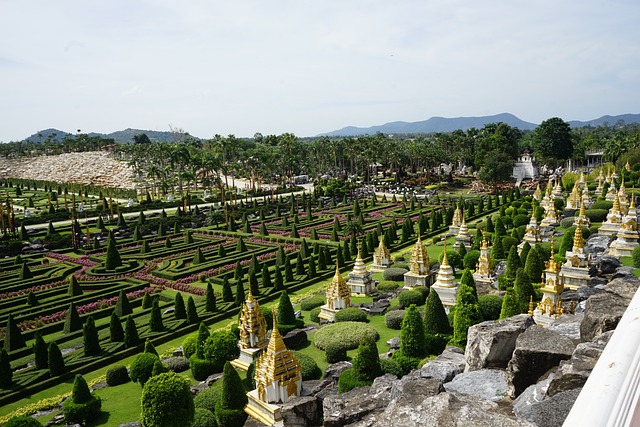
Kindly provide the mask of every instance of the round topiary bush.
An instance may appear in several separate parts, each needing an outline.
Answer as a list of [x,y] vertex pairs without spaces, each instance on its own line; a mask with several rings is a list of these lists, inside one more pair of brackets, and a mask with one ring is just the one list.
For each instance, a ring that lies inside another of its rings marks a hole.
[[379,336],[375,328],[365,323],[357,322],[341,322],[322,327],[315,333],[314,340],[314,345],[318,348],[324,350],[329,345],[333,343],[337,344],[348,350],[356,349],[360,344],[361,341],[366,335],[376,342]]
[[215,387],[204,390],[198,393],[194,398],[194,404],[195,408],[203,408],[215,413],[215,406],[219,398],[220,394],[220,387]]
[[173,372],[168,372],[160,374],[149,379],[144,386],[142,393],[141,402],[142,409],[141,414],[142,424],[146,427],[181,427],[190,425],[193,421],[195,409],[188,380]]
[[207,409],[203,408],[197,408],[196,406],[194,413],[194,418],[193,422],[189,427],[209,427],[217,425],[215,416],[213,412]]
[[140,383],[143,386],[151,378],[153,369],[155,362],[159,360],[158,356],[152,353],[141,353],[135,358],[131,364],[130,369],[130,377],[132,381]]
[[478,301],[480,309],[482,316],[485,321],[490,320],[498,320],[500,316],[503,298],[501,296],[488,294],[478,296]]
[[325,352],[325,356],[327,363],[338,363],[336,362],[347,360],[347,349],[339,343],[331,343],[326,346]]
[[348,307],[343,309],[342,309],[337,312],[334,317],[334,322],[344,322],[348,321],[357,322],[363,322],[367,323],[368,319],[367,314],[358,307]]
[[513,219],[513,227],[517,227],[528,224],[528,223],[530,219],[528,215],[524,214],[517,214]]
[[467,252],[463,258],[463,268],[468,269],[472,271],[474,271],[476,267],[476,265],[480,256],[480,251],[478,250],[472,250],[468,252]]
[[182,372],[188,370],[190,366],[188,358],[182,356],[180,357],[169,357],[163,361],[168,369],[174,372]]
[[240,352],[238,345],[238,339],[232,332],[224,330],[219,330],[212,333],[207,339],[204,346],[204,353],[205,359],[214,362],[216,372],[222,371],[223,368],[226,361],[230,361],[238,357]]
[[296,358],[299,362],[301,367],[302,379],[303,381],[320,379],[322,372],[313,358],[307,354],[296,351],[292,352]]
[[196,353],[189,358],[189,363],[193,378],[199,381],[203,381],[209,376],[216,372],[216,364],[214,361],[200,358],[198,358]]
[[323,295],[315,295],[311,297],[301,301],[300,304],[300,309],[305,311],[309,311],[317,307],[319,307],[325,304],[325,296]]
[[42,424],[34,418],[30,416],[14,416],[2,426],[7,427],[42,427]]
[[197,334],[192,334],[188,336],[183,340],[182,344],[182,348],[183,354],[186,358],[190,358],[192,355],[196,353],[197,338]]
[[108,369],[106,373],[106,382],[108,386],[115,386],[126,383],[130,380],[128,372],[126,367],[122,365],[117,365]]
[[400,284],[396,282],[392,281],[381,281],[376,287],[376,288],[379,292],[394,291],[400,286]]
[[316,307],[310,311],[309,316],[310,320],[315,323],[320,323],[320,320],[319,315],[321,311],[321,309],[320,307]]
[[564,228],[568,228],[572,226],[574,221],[575,221],[575,217],[573,216],[569,217],[567,217],[560,220],[560,227]]
[[586,215],[592,223],[593,222],[602,222],[606,219],[608,212],[608,210],[602,209],[595,209],[591,208],[591,209],[586,210]]
[[604,210],[608,212],[613,206],[613,202],[612,201],[602,200],[598,200],[589,206],[592,211],[593,209],[598,210]]
[[398,268],[390,267],[392,268],[387,268],[383,273],[383,279],[386,281],[390,281],[403,282],[404,280],[404,275],[408,270],[406,269]]
[[425,301],[425,296],[420,292],[416,290],[410,289],[412,290],[405,290],[401,292],[398,296],[398,302],[400,307],[405,308],[413,304],[417,306],[424,305]]
[[[519,240],[517,238],[509,236],[506,236],[502,238],[502,243],[505,253],[508,253],[512,246],[517,246],[515,245],[519,244]],[[475,265],[474,268],[475,270]]]
[[396,330],[400,330],[402,322],[406,313],[406,310],[390,310],[385,315],[385,324],[388,328]]

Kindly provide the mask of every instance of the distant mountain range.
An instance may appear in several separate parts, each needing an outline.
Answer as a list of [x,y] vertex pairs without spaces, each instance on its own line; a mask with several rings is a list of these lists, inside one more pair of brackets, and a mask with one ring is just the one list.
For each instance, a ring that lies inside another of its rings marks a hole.
[[[538,124],[523,121],[511,113],[503,113],[489,116],[448,118],[440,117],[432,117],[424,121],[412,122],[399,121],[368,127],[357,127],[351,126],[318,135],[319,136],[355,136],[368,134],[372,135],[378,132],[386,134],[407,134],[449,132],[460,129],[465,130],[475,127],[480,128],[489,123],[503,122],[523,130],[531,130],[536,128]],[[107,134],[91,132],[87,135],[114,139],[118,143],[131,143],[135,135],[145,133],[151,141],[172,142],[176,141],[176,134],[172,132],[134,129],[129,128]],[[624,114],[614,116],[606,115],[599,118],[587,121],[568,121],[572,127],[601,126],[605,124],[612,126],[621,121],[627,124],[634,123],[640,123],[640,114]],[[45,140],[51,135],[56,134],[54,140],[61,140],[67,135],[73,136],[75,134],[55,129],[45,129],[25,138],[25,141],[41,142]]]
[[[475,127],[480,128],[489,123],[503,122],[523,130],[531,130],[536,128],[538,124],[523,121],[509,112],[495,115],[475,117],[461,117],[455,118],[433,117],[423,121],[413,122],[398,121],[364,128],[350,126],[322,134],[318,136],[355,136],[368,134],[372,135],[378,132],[385,134],[402,134],[448,132],[460,129],[465,130]],[[600,126],[606,123],[612,126],[622,119],[626,124],[633,123],[640,123],[640,114],[625,114],[616,116],[605,116],[589,121],[569,121],[572,127]]]

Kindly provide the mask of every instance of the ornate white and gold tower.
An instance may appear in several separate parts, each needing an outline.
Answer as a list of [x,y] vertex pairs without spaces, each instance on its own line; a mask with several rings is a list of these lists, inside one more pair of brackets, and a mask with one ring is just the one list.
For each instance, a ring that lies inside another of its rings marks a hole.
[[242,370],[247,371],[250,365],[260,354],[267,344],[267,324],[258,302],[254,297],[249,289],[247,300],[243,303],[243,307],[239,320],[239,325],[240,339],[237,345],[241,348],[239,357],[230,363],[235,367]]
[[535,208],[533,208],[531,217],[530,221],[525,230],[525,234],[522,242],[518,246],[518,252],[520,253],[525,242],[528,242],[532,246],[542,241],[541,227],[538,224],[535,215]]
[[564,290],[564,285],[563,278],[560,274],[560,264],[554,260],[553,240],[552,240],[550,260],[546,264],[546,268],[543,273],[545,286],[541,288],[543,294],[541,303],[540,301],[533,313],[534,321],[541,326],[546,327],[566,311],[562,303],[561,295]]
[[468,251],[471,247],[471,235],[469,234],[469,230],[463,215],[462,218],[462,222],[460,226],[459,230],[455,238],[454,249],[457,250],[459,249],[460,245],[464,245]]
[[404,288],[410,288],[418,286],[430,286],[433,279],[430,269],[430,261],[424,245],[422,243],[420,235],[419,234],[410,260],[410,270],[404,274]]
[[600,169],[600,172],[597,179],[598,183],[597,188],[596,186],[595,192],[596,196],[599,195],[603,195],[603,183],[605,178],[604,177],[602,169]]
[[638,231],[637,218],[637,214],[634,197],[632,194],[631,203],[628,209],[627,215],[623,217],[620,227],[617,233],[617,238],[610,244],[608,254],[614,256],[618,257],[625,256],[632,256],[632,251],[640,245],[639,241],[640,237]]
[[565,256],[567,260],[562,266],[560,272],[564,285],[570,289],[575,289],[588,285],[590,279],[589,270],[589,257],[584,247],[584,242],[581,225],[580,223],[576,228],[574,236],[572,250],[566,252]]
[[610,186],[609,187],[605,196],[605,200],[608,201],[614,201],[614,200],[617,195],[617,191],[615,185],[615,181],[611,180]]
[[541,201],[543,196],[540,186],[539,182],[533,194],[533,198],[537,200],[537,201]]
[[579,208],[581,203],[580,189],[579,188],[578,182],[576,182],[572,190],[572,191],[568,197],[566,203],[566,208],[570,210],[575,210]]
[[562,189],[561,183],[561,179],[558,177],[554,187],[552,195],[554,199],[557,198],[564,198],[564,195]]
[[375,287],[369,271],[367,271],[363,260],[361,257],[360,251],[358,251],[352,272],[348,274],[349,280],[348,278],[347,284],[351,290],[351,294],[360,295],[366,295],[373,291]]
[[603,222],[601,226],[598,230],[598,235],[609,235],[607,236],[615,235],[621,227],[622,219],[622,214],[620,210],[619,201],[617,194],[615,194],[614,197],[613,205],[608,214],[605,222]]
[[587,186],[586,179],[584,173],[585,172],[581,172],[580,179],[579,177],[578,184],[578,185],[581,191],[582,190]]
[[452,266],[449,264],[446,249],[446,239],[444,245],[443,259],[438,272],[436,281],[431,287],[431,289],[435,290],[439,297],[446,311],[448,312],[450,307],[455,305],[457,297],[458,285],[455,281],[455,275]]
[[449,227],[449,233],[452,235],[457,235],[461,226],[463,221],[463,217],[462,212],[459,206],[457,206],[454,212],[451,225]]
[[275,425],[282,420],[280,404],[288,402],[292,398],[300,395],[302,381],[300,364],[291,351],[287,349],[276,325],[276,316],[274,311],[273,318],[273,329],[268,346],[256,362],[255,373],[256,389],[247,393],[248,403],[243,410],[251,417],[269,426]]
[[[552,206],[546,210],[546,212],[545,216],[542,220],[540,225],[543,227],[555,227],[558,223],[558,221],[555,208]],[[544,232],[543,235],[545,234]]]
[[623,215],[626,215],[629,208],[629,200],[627,196],[626,189],[624,184],[624,180],[623,180],[620,185],[619,192],[618,190],[618,195],[620,206],[620,210]]
[[545,192],[545,194],[540,203],[540,207],[541,206],[545,209],[545,213],[549,208],[554,208],[554,201],[552,195],[553,180],[549,180],[546,187]]
[[385,269],[390,267],[392,263],[390,251],[388,249],[385,245],[381,235],[379,238],[379,245],[375,250],[373,256],[373,262],[370,269],[372,271],[384,271]]
[[328,322],[333,322],[335,314],[339,310],[350,306],[351,302],[350,303],[351,290],[340,273],[338,265],[336,263],[336,271],[331,283],[326,292],[326,304],[321,307],[321,311],[319,316],[321,321]]
[[586,214],[586,210],[585,203],[583,202],[580,207],[579,214],[575,218],[574,223],[571,225],[576,226],[580,224],[589,227],[590,225],[590,220]]
[[480,248],[480,256],[477,262],[475,271],[473,275],[474,279],[477,283],[482,283],[490,285],[494,282],[494,279],[490,267],[490,256],[488,244],[486,237],[486,232],[483,231],[483,237],[482,242]]

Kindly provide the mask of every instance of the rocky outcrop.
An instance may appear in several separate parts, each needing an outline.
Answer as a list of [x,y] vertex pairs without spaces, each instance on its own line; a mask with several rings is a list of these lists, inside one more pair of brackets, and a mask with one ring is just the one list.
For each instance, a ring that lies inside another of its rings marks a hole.
[[420,376],[420,371],[417,370],[393,383],[391,394],[391,398],[393,399],[403,394],[426,397],[435,395],[441,392],[445,391],[441,380],[434,378],[424,378]]
[[636,278],[618,278],[613,280],[605,286],[605,292],[592,296],[586,301],[584,318],[580,327],[581,341],[590,341],[596,336],[608,331],[615,329],[623,314],[638,288],[640,284],[640,280]]
[[596,234],[592,234],[589,238],[586,243],[585,248],[586,252],[590,254],[593,262],[597,264],[600,259],[606,252],[611,241],[611,237]]
[[448,392],[454,392],[472,395],[488,400],[497,402],[502,400],[506,397],[509,385],[507,374],[504,370],[483,369],[474,371],[465,372],[458,375],[450,382],[445,384],[445,390]]
[[498,321],[488,321],[480,323],[469,328],[465,356],[466,365],[464,371],[469,371],[487,368],[506,368],[509,361],[515,348],[516,340],[521,333],[534,324],[533,318],[527,314],[523,314]]
[[281,414],[284,425],[288,427],[303,427],[316,425],[320,425],[321,412],[318,404],[318,400],[314,397],[308,396],[303,396],[292,399],[281,406]]
[[575,315],[565,314],[554,320],[548,327],[548,329],[568,338],[577,343],[581,340],[580,331],[580,326],[584,316],[583,312]]
[[522,422],[528,421],[539,427],[561,427],[568,415],[580,392],[581,388],[571,390],[562,392],[539,402],[536,402],[528,406],[524,406],[522,410],[516,413]]
[[611,274],[615,273],[616,269],[622,265],[618,258],[608,255],[603,255],[599,260],[597,264],[598,274],[602,275]]
[[572,355],[575,345],[570,339],[540,326],[535,325],[530,327],[517,338],[514,353],[508,364],[507,370],[510,384],[508,394],[515,398],[529,386],[537,382],[540,377],[550,369],[557,366],[563,360],[569,359]]
[[430,361],[424,364],[420,371],[421,378],[434,378],[443,382],[443,383],[451,381],[455,376],[463,372],[465,365],[465,357],[463,351],[457,347],[452,346],[446,348],[441,355]]
[[0,178],[11,178],[34,179],[34,177],[40,177],[49,181],[78,183],[85,185],[95,185],[119,188],[134,188],[133,171],[125,162],[115,160],[109,152],[94,152],[68,153],[52,156],[29,157],[14,159],[3,158],[0,162]]

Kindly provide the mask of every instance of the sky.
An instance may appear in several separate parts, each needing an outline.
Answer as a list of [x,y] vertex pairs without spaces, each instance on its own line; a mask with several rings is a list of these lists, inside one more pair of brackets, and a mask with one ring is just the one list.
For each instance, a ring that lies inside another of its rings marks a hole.
[[365,127],[395,121],[420,121],[435,116],[452,117],[489,115],[508,112],[534,124],[554,116],[569,120],[589,120],[608,114],[640,113],[640,24],[640,3],[636,0],[595,1],[591,0],[319,0],[236,0],[108,0],[3,0],[0,16],[0,142],[19,141],[42,129],[107,133],[128,128],[155,130],[181,129],[201,138],[232,134],[240,137],[291,132],[299,136],[312,136],[351,125]]

